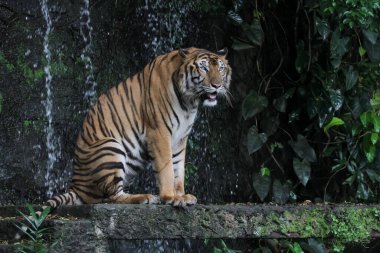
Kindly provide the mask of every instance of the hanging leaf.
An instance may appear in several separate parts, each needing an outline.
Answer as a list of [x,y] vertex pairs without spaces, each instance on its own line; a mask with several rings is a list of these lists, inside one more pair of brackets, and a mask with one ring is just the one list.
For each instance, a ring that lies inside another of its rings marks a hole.
[[[370,104],[374,110],[380,110],[380,92],[376,92],[373,97],[373,98],[370,99]],[[0,95],[1,97],[1,93]]]
[[235,12],[231,10],[229,12],[228,10],[228,14],[227,12],[229,18],[230,18],[235,25],[240,25],[244,22],[243,21],[240,15]]
[[372,113],[369,111],[365,112],[360,115],[360,120],[363,126],[366,127],[367,127],[372,120]]
[[279,204],[284,204],[288,201],[290,194],[291,189],[290,185],[286,183],[282,184],[281,183],[278,179],[275,179],[273,185],[272,189],[273,195],[273,201]]
[[326,40],[330,32],[329,22],[328,24],[327,20],[321,20],[320,18],[316,17],[315,21],[315,25],[319,34],[321,35],[323,40]]
[[305,137],[299,134],[297,136],[297,141],[295,142],[291,140],[288,142],[289,144],[297,155],[301,158],[309,162],[315,162],[316,160],[316,154],[313,148],[310,146]]
[[365,149],[365,154],[368,161],[368,162],[372,163],[374,161],[376,154],[375,155],[376,151],[376,147],[374,145],[370,145],[366,151]]
[[255,152],[261,148],[263,144],[267,141],[267,135],[264,133],[258,133],[257,127],[256,126],[252,126],[248,131],[247,138],[247,146],[249,154],[251,154]]
[[378,114],[373,114],[375,115],[372,115],[372,122],[374,126],[374,130],[377,134],[378,133],[380,132],[380,116],[376,115]]
[[343,100],[344,98],[342,94],[341,90],[337,89],[338,90],[334,90],[330,89],[329,92],[330,101],[333,106],[335,110],[336,111],[340,109],[343,104]]
[[262,176],[258,174],[257,174],[254,179],[253,182],[253,186],[255,190],[261,201],[264,201],[268,194],[270,189],[271,179],[269,176]]
[[261,177],[262,176],[270,176],[270,169],[267,167],[262,167],[260,170]]
[[345,76],[346,80],[345,82],[346,86],[346,90],[350,90],[351,89],[356,85],[358,78],[358,72],[354,70],[352,65],[350,65],[349,69],[346,71]]
[[[331,121],[332,117],[333,119],[333,114],[325,112],[322,111],[322,112],[318,114],[319,126],[320,127],[322,128],[326,123],[327,122]],[[332,110],[332,107],[331,108]]]
[[371,142],[374,146],[377,142],[379,137],[379,134],[375,132],[373,133],[371,133],[370,140],[371,138]]
[[378,34],[379,33],[367,30],[362,30],[362,32],[365,38],[373,45],[375,45],[377,40]]
[[268,99],[264,96],[259,96],[255,91],[251,91],[245,98],[242,105],[242,110],[243,116],[246,120],[247,119],[254,116],[262,111],[266,108],[268,104]]
[[362,46],[360,46],[358,51],[360,56],[363,57],[365,55],[366,51]]
[[368,176],[371,180],[371,181],[376,182],[374,181],[379,182],[380,182],[380,177],[379,173],[372,169],[367,169],[366,172]]
[[370,163],[374,161],[376,154],[376,146],[372,144],[371,137],[370,135],[365,135],[363,139],[363,148],[365,155],[367,159]]
[[363,183],[359,183],[358,186],[357,190],[356,195],[357,198],[367,200],[369,196],[368,190],[368,186],[367,186]]
[[340,66],[343,55],[347,52],[347,48],[349,40],[349,38],[347,37],[342,37],[338,29],[334,31],[331,38],[330,49],[330,57],[331,63],[334,68],[338,68]]
[[294,158],[293,161],[293,167],[296,174],[301,183],[305,186],[309,180],[311,171],[310,163],[305,160],[301,161],[297,158]]
[[323,128],[325,133],[327,133],[327,132],[331,127],[335,126],[344,125],[344,121],[341,119],[337,117],[333,117],[331,121]]

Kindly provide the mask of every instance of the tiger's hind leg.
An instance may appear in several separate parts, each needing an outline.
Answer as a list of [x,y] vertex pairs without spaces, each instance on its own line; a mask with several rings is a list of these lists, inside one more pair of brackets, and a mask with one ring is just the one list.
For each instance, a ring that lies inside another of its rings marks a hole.
[[129,194],[123,191],[123,183],[122,181],[116,182],[115,183],[115,178],[116,180],[117,181],[117,177],[112,178],[110,178],[110,177],[106,180],[99,186],[104,189],[108,197],[109,198],[105,199],[105,202],[117,203],[128,204],[155,204],[160,203],[160,198],[157,196],[150,194]]
[[[106,197],[103,202],[119,203],[126,204],[155,204],[160,203],[160,197],[150,194],[131,194],[124,192],[123,187],[124,189],[124,178],[132,175],[125,175],[125,170],[115,170],[115,173],[109,174],[105,177],[101,178],[101,181],[98,181],[98,186],[104,193]],[[127,170],[128,172],[128,168],[124,168]]]
[[128,146],[122,144],[118,141],[110,138],[102,140],[94,144],[90,148],[86,149],[77,150],[73,180],[73,189],[77,191],[79,196],[87,203],[99,203],[101,202],[135,204],[145,203],[147,204],[158,203],[159,198],[150,194],[128,194],[124,192],[124,182],[133,177],[137,174],[137,170],[143,166],[141,160],[132,155],[129,158],[129,154],[134,152],[126,150]]

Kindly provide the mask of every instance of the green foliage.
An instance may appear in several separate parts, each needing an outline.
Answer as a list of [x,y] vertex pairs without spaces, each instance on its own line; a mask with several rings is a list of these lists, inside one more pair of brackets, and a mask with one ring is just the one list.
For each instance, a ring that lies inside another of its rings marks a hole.
[[229,247],[223,239],[214,240],[210,240],[206,239],[205,238],[204,243],[207,246],[211,246],[212,248],[212,252],[215,253],[238,253],[242,251],[230,249]]
[[255,152],[260,149],[267,140],[267,135],[264,133],[258,133],[257,127],[256,126],[252,126],[249,130],[248,132],[247,139],[247,146],[249,154],[251,154]]
[[292,253],[304,253],[304,252],[301,247],[299,243],[295,242],[294,243],[288,244],[288,247]]
[[339,28],[342,30],[346,28],[354,29],[358,28],[363,29],[367,29],[379,31],[378,22],[378,18],[380,10],[380,4],[378,0],[322,0],[321,3],[322,10],[325,15],[335,15],[336,20],[339,22]]
[[5,70],[8,72],[13,72],[15,68],[14,65],[9,62],[6,58],[3,52],[0,51],[0,66],[5,66]]
[[[378,184],[380,178],[379,163],[380,93],[375,91],[380,85],[380,69],[372,47],[379,44],[380,10],[380,2],[376,0],[366,1],[362,0],[300,1],[295,19],[302,22],[290,23],[280,15],[286,7],[288,12],[294,11],[283,1],[263,1],[256,5],[249,5],[247,1],[236,1],[227,13],[227,19],[236,30],[231,36],[233,49],[239,53],[244,50],[245,54],[253,56],[250,62],[246,62],[257,81],[256,85],[246,84],[250,87],[249,94],[244,97],[241,107],[243,118],[247,126],[246,139],[247,154],[253,157],[269,157],[254,171],[255,178],[251,181],[258,198],[263,201],[270,197],[279,203],[302,198],[301,191],[314,192],[309,198],[321,198],[325,200],[374,201],[380,197],[380,188]],[[270,174],[263,174],[260,168],[270,167]],[[279,143],[283,148],[274,148],[274,143]],[[337,196],[334,191],[346,192]]]
[[[24,252],[22,253],[31,252],[41,253],[48,252],[48,242],[47,238],[49,234],[50,229],[43,226],[45,220],[50,211],[50,207],[46,207],[40,214],[36,212],[32,205],[28,204],[27,203],[27,207],[29,211],[29,216],[19,211],[20,215],[24,218],[25,221],[21,221],[17,224],[13,224],[19,229],[19,231],[23,233],[27,236],[29,240],[21,242],[18,252]],[[58,241],[56,241],[50,246],[54,247],[57,245]]]

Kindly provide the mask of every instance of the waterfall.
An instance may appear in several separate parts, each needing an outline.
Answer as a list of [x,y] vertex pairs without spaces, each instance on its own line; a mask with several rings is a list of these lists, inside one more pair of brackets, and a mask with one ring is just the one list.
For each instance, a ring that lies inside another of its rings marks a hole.
[[81,58],[85,64],[86,74],[87,74],[85,84],[86,82],[87,87],[91,87],[85,93],[84,97],[92,106],[96,100],[96,90],[97,84],[94,77],[94,70],[91,58],[92,50],[92,31],[93,29],[90,22],[89,0],[84,0],[84,5],[80,11],[80,33],[84,41],[85,45],[82,51]]
[[188,18],[190,11],[193,7],[194,3],[191,1],[172,1],[168,2],[164,0],[153,1],[145,0],[145,4],[138,11],[140,16],[144,16],[149,29],[142,31],[146,39],[144,45],[144,46],[147,51],[147,56],[153,59],[156,55],[186,46],[183,44],[185,39],[193,28],[193,25]]
[[41,0],[40,2],[43,15],[46,22],[46,29],[43,41],[43,50],[46,62],[44,67],[45,77],[46,99],[42,102],[44,106],[45,110],[45,116],[47,120],[47,125],[44,130],[46,134],[46,142],[48,158],[47,163],[47,168],[45,176],[45,184],[48,188],[47,192],[47,196],[51,197],[55,188],[56,180],[53,180],[52,173],[55,163],[60,156],[60,149],[59,140],[55,134],[53,123],[53,113],[52,115],[53,107],[52,80],[51,69],[51,52],[49,48],[49,36],[53,28],[52,25],[52,21],[49,13],[47,0]]

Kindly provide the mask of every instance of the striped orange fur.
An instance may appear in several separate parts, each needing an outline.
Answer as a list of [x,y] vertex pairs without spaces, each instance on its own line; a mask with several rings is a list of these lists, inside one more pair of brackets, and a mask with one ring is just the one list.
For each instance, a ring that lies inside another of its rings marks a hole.
[[[184,170],[187,139],[195,119],[198,105],[213,106],[217,104],[217,97],[223,96],[228,98],[231,75],[231,69],[226,58],[227,50],[212,53],[203,49],[190,48],[182,50],[177,50],[157,57],[147,65],[143,70],[111,89],[105,94],[101,95],[86,117],[77,140],[74,157],[74,167],[71,185],[67,193],[55,196],[47,202],[54,208],[61,205],[83,204],[104,202],[117,203],[156,203],[160,202],[182,206],[195,204],[197,200],[195,196],[185,193],[184,186]],[[148,194],[130,194],[123,191],[124,185],[130,183],[132,178],[147,167],[151,162],[154,171],[159,189],[159,196]]]

